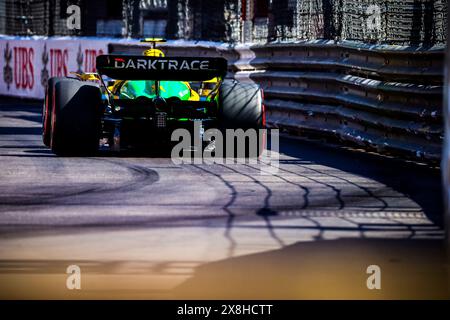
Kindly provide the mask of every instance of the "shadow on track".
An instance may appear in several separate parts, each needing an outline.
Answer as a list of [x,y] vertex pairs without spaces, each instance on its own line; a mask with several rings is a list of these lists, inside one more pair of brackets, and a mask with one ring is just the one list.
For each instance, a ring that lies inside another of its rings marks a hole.
[[[195,275],[174,289],[173,294],[178,299],[449,299],[449,285],[443,241],[434,240],[356,239],[340,239],[296,243],[277,250],[243,256],[205,264],[196,268]],[[381,290],[369,290],[366,285],[369,274],[365,271],[369,265],[378,265],[381,269]]]
[[[305,164],[316,164],[328,167],[377,181],[403,194],[417,203],[422,209],[427,217],[432,221],[440,226],[443,226],[443,193],[440,170],[432,168],[419,164],[356,151],[334,148],[314,142],[302,141],[300,142],[295,139],[284,139],[280,146],[280,152],[297,159],[280,161],[280,165],[287,164],[291,164],[299,167],[305,170]],[[333,177],[333,175],[324,171],[320,173]],[[358,187],[364,189],[364,187],[360,186]]]

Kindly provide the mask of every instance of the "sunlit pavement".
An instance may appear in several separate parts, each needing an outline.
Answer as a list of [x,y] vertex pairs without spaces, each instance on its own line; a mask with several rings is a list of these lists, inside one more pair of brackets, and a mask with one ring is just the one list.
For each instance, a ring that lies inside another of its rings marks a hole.
[[[279,171],[269,175],[270,167],[264,164],[174,165],[170,159],[102,156],[91,158],[58,158],[42,145],[40,134],[40,107],[9,99],[0,106],[0,298],[256,298],[295,299],[326,298],[449,298],[448,268],[442,248],[442,203],[439,171],[422,166],[285,138],[281,139]],[[66,268],[73,264],[81,267],[82,290],[68,290]],[[381,269],[381,290],[369,290],[366,285],[368,265],[378,265]]]

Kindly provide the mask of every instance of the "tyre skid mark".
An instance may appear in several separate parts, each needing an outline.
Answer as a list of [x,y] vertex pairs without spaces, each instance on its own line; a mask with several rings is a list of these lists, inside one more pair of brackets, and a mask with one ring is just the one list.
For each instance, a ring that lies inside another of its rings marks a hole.
[[43,197],[42,196],[36,199],[36,195],[30,194],[31,199],[17,198],[11,197],[9,196],[0,200],[0,205],[4,206],[7,205],[20,205],[18,206],[27,205],[47,205],[52,204],[56,201],[64,199],[82,196],[88,196],[90,197],[104,194],[117,193],[122,193],[137,190],[152,184],[159,180],[159,174],[154,170],[140,166],[122,162],[95,158],[88,158],[86,159],[97,161],[108,162],[117,166],[123,167],[131,173],[132,177],[131,181],[126,181],[118,185],[112,186],[105,186],[103,183],[93,187],[85,188],[81,190],[56,194],[52,194],[51,196]]

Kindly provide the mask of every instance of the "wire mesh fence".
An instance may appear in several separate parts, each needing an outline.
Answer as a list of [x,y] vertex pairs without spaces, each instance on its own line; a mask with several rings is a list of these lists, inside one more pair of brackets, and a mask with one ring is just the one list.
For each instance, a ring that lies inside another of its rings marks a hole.
[[[0,0],[0,33],[12,35],[68,35],[128,37],[156,36],[177,39],[222,41],[227,42],[251,42],[264,43],[276,41],[294,41],[311,39],[356,40],[371,43],[385,43],[419,45],[432,45],[446,42],[447,26],[447,0],[441,0],[213,0],[100,0],[96,1],[82,0]],[[80,6],[81,12],[81,27],[77,29],[67,28],[67,8],[72,5]]]
[[[66,27],[66,10],[69,5],[74,4],[81,6],[83,5],[82,0],[74,1],[40,0],[2,0],[0,3],[0,33],[4,34],[24,36],[43,35],[81,35],[80,29],[70,29]],[[86,24],[86,32],[88,27]]]

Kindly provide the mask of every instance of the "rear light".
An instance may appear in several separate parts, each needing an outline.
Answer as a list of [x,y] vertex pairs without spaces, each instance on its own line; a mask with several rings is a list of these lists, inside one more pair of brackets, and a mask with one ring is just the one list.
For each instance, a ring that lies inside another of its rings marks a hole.
[[156,127],[159,128],[165,128],[167,124],[166,125],[167,118],[167,114],[164,112],[157,112],[155,113],[156,121]]

